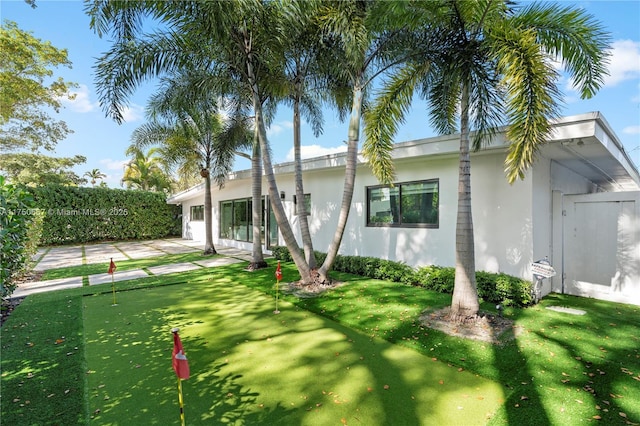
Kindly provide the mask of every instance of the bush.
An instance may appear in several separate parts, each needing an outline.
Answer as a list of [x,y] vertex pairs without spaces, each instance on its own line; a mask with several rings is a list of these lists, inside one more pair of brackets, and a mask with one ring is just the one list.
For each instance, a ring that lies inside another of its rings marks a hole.
[[[338,255],[335,260],[332,269],[336,271],[349,273],[378,279],[404,283],[405,284],[415,284],[417,281],[414,269],[403,263],[371,257],[348,256]],[[292,261],[291,255],[287,247],[279,246],[275,246],[271,248],[272,254],[277,260],[284,261]],[[326,253],[315,251],[315,255],[318,265],[322,264],[326,258]]]
[[[415,270],[404,263],[370,257],[346,256],[337,255],[332,270],[383,280],[398,282],[409,285],[418,285],[430,290],[452,295],[455,283],[455,267],[444,267],[433,265],[419,268]],[[531,291],[533,284],[529,281],[502,273],[497,274],[481,271],[477,271],[476,278],[478,296],[485,301],[493,303],[498,303],[508,306],[527,306],[533,303]],[[271,249],[275,258],[282,261],[293,261],[287,247],[277,246]],[[321,252],[315,252],[318,264],[322,264],[327,255]]]
[[[32,196],[22,188],[6,183],[5,178],[0,175],[0,281],[2,285],[0,296],[4,299],[12,294],[16,286],[15,279],[25,268],[29,259],[28,245],[30,236],[29,229],[34,211],[34,202]],[[37,237],[34,233],[33,238]]]
[[455,269],[452,267],[443,267],[433,265],[419,268],[416,273],[417,282],[422,286],[430,290],[442,293],[451,294],[453,293],[455,277]]
[[55,185],[46,185],[30,189],[37,207],[45,211],[42,245],[81,243],[93,241],[161,238],[173,235],[180,235],[181,225],[179,220],[180,206],[167,205],[165,194],[145,191],[135,191],[105,188],[84,188]]

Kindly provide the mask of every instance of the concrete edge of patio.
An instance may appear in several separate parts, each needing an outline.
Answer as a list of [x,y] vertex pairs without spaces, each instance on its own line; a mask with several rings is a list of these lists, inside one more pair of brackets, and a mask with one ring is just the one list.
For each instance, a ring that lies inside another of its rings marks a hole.
[[[65,289],[83,287],[83,278],[86,277],[90,286],[130,280],[149,277],[189,271],[233,264],[242,262],[251,261],[251,256],[248,252],[238,249],[230,247],[223,247],[218,250],[219,256],[209,259],[192,262],[173,263],[140,269],[117,271],[112,275],[104,273],[50,280],[39,281],[21,284],[16,289],[10,298],[21,298],[32,294]],[[45,257],[42,254],[40,261]]]

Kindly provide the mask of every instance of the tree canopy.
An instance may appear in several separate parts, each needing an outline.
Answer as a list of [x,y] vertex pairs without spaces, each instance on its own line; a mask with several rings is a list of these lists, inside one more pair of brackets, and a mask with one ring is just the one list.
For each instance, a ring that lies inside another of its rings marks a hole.
[[49,42],[35,38],[31,33],[20,29],[14,21],[4,21],[0,30],[0,97],[0,142],[3,150],[28,149],[35,151],[41,148],[52,150],[57,142],[65,138],[71,131],[64,121],[55,120],[47,110],[60,111],[63,97],[72,98],[68,91],[76,85],[61,78],[53,79],[53,68],[61,66],[71,67],[71,63],[68,59],[66,49],[58,49]]
[[87,160],[84,156],[78,155],[71,157],[56,157],[48,156],[36,153],[7,153],[5,154],[0,154],[0,169],[9,179],[14,184],[21,184],[29,186],[37,186],[49,183],[70,186],[80,186],[88,181],[69,169],[77,165],[82,164]]

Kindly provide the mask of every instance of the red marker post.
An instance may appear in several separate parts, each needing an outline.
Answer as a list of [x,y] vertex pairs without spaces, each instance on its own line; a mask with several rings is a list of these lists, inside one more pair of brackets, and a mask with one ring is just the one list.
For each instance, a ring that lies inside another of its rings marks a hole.
[[282,274],[280,262],[279,260],[278,262],[275,274],[276,280],[277,280],[276,285],[276,308],[274,312],[274,314],[279,314],[280,312],[278,309],[279,288],[279,282],[280,282],[282,278]]
[[115,263],[114,263],[112,257],[110,260],[110,264],[108,270],[108,275],[109,273],[112,277],[112,285],[113,301],[113,305],[111,306],[115,306],[117,305],[116,300],[115,290],[114,277],[115,272],[117,268]]
[[173,333],[174,341],[174,345],[172,357],[172,366],[177,376],[179,397],[181,426],[185,426],[184,408],[181,381],[190,378],[190,372],[188,363],[180,338],[178,334],[179,328],[174,328],[170,331]]

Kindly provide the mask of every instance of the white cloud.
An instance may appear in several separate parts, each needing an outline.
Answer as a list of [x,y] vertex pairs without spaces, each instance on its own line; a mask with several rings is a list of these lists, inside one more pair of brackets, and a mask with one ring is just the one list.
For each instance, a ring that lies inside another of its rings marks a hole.
[[109,187],[116,188],[121,187],[121,181],[124,175],[124,167],[129,160],[114,160],[109,158],[99,160],[99,164],[101,165],[101,171],[107,175],[104,181]]
[[115,170],[122,171],[124,167],[128,162],[128,160],[113,160],[109,158],[105,159],[98,160],[100,161],[98,162],[107,170]]
[[[613,87],[624,81],[636,79],[640,79],[640,42],[636,42],[631,40],[618,40],[612,43],[610,51],[609,63],[607,67],[609,75],[605,76],[603,87]],[[565,82],[565,90],[570,93],[576,93],[576,88],[574,85],[574,79],[564,77],[560,80]],[[558,61],[553,61],[554,68],[561,70],[563,68],[558,68]]]
[[272,137],[279,134],[286,129],[292,129],[293,127],[293,122],[289,121],[282,121],[278,123],[273,123],[267,130],[267,135],[268,137]]
[[62,97],[61,101],[72,110],[76,112],[83,113],[90,112],[98,108],[98,102],[91,102],[89,90],[87,86],[81,83],[77,91],[70,91],[69,94],[74,99],[70,99],[66,97]]
[[632,135],[636,134],[640,134],[640,125],[635,125],[633,126],[629,126],[625,127],[622,131],[622,133],[626,134],[630,134]]
[[[348,150],[346,145],[335,147],[325,147],[318,145],[302,145],[301,148],[301,155],[302,159],[311,158],[332,154],[337,153],[345,152]],[[294,149],[292,148],[288,153],[286,157],[286,161],[294,161]]]
[[123,108],[122,112],[123,120],[126,122],[134,122],[142,120],[144,117],[144,108],[141,106],[136,104],[132,104]]
[[610,75],[605,78],[605,86],[614,86],[623,81],[627,80],[640,78],[640,42],[629,40],[617,40],[612,45],[610,61],[608,68]]

